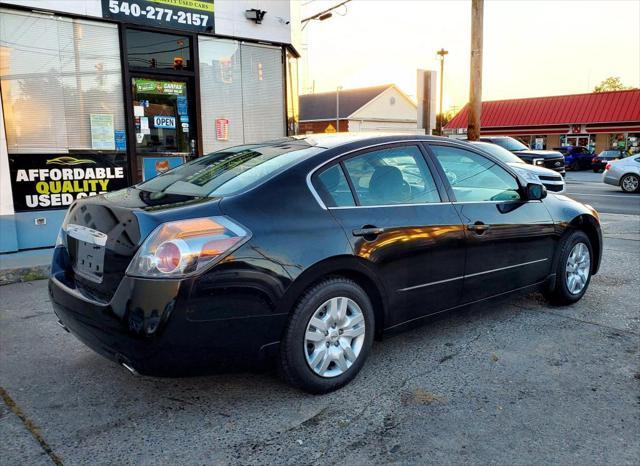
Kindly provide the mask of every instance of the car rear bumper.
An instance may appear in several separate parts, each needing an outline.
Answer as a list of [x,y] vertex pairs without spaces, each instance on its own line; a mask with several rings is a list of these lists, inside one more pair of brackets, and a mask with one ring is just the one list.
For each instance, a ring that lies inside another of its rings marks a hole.
[[615,186],[619,186],[620,185],[620,181],[618,177],[614,175],[611,174],[611,172],[605,172],[603,175],[603,182],[607,184]]
[[[52,274],[49,281],[49,291],[54,311],[62,325],[86,345],[98,353],[119,364],[125,364],[142,375],[167,376],[192,375],[249,366],[260,360],[266,346],[277,343],[286,320],[286,315],[269,314],[269,308],[261,315],[218,318],[214,315],[200,312],[194,308],[189,296],[192,283],[185,281],[151,280],[124,277],[110,303],[100,303],[87,297],[64,281],[64,276]],[[217,304],[214,298],[208,300],[208,308],[215,308]]]

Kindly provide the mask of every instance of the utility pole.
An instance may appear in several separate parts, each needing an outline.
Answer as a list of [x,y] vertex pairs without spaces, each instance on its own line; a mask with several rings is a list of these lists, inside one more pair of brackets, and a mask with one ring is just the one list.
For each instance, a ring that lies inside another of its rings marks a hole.
[[342,88],[342,86],[338,86],[336,90],[336,132],[340,132],[339,125],[339,119],[340,121],[339,112],[339,95],[340,91]]
[[470,85],[468,123],[467,136],[468,140],[478,140],[480,136],[481,122],[482,92],[482,60],[483,38],[483,18],[484,0],[472,0],[471,23],[471,46],[470,69]]
[[442,131],[443,109],[443,92],[444,70],[444,62],[445,56],[449,52],[443,48],[436,52],[440,57],[440,84],[439,107],[439,114],[437,118],[437,124],[436,126],[438,135],[442,136]]

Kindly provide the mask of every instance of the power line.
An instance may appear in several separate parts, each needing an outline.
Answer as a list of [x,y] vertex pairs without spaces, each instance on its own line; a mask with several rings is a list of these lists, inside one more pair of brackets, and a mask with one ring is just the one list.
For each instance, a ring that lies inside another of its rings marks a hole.
[[301,23],[302,24],[309,21],[317,19],[322,16],[350,2],[352,0],[345,0],[340,3],[332,7],[315,14],[302,20]]

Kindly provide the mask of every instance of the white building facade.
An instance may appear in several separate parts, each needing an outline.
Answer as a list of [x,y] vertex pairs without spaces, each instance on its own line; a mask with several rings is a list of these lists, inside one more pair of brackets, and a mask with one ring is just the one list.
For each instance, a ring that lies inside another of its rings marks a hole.
[[53,246],[67,206],[76,199],[129,186],[203,154],[226,147],[284,136],[297,132],[297,39],[300,23],[297,1],[255,0],[8,0],[0,2],[0,85],[2,101],[0,123],[0,253]]

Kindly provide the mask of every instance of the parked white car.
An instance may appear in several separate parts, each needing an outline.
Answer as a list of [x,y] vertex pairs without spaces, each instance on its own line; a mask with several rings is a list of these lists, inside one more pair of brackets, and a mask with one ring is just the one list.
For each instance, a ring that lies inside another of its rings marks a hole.
[[624,192],[632,193],[636,193],[640,192],[640,156],[636,155],[607,163],[603,176],[603,183],[621,187]]
[[543,184],[549,192],[558,193],[564,193],[565,189],[565,182],[563,176],[556,171],[536,165],[531,165],[526,163],[516,155],[508,150],[496,144],[479,141],[466,141],[483,151],[484,151],[498,158],[502,161],[508,164],[522,175],[526,179],[532,182]]

